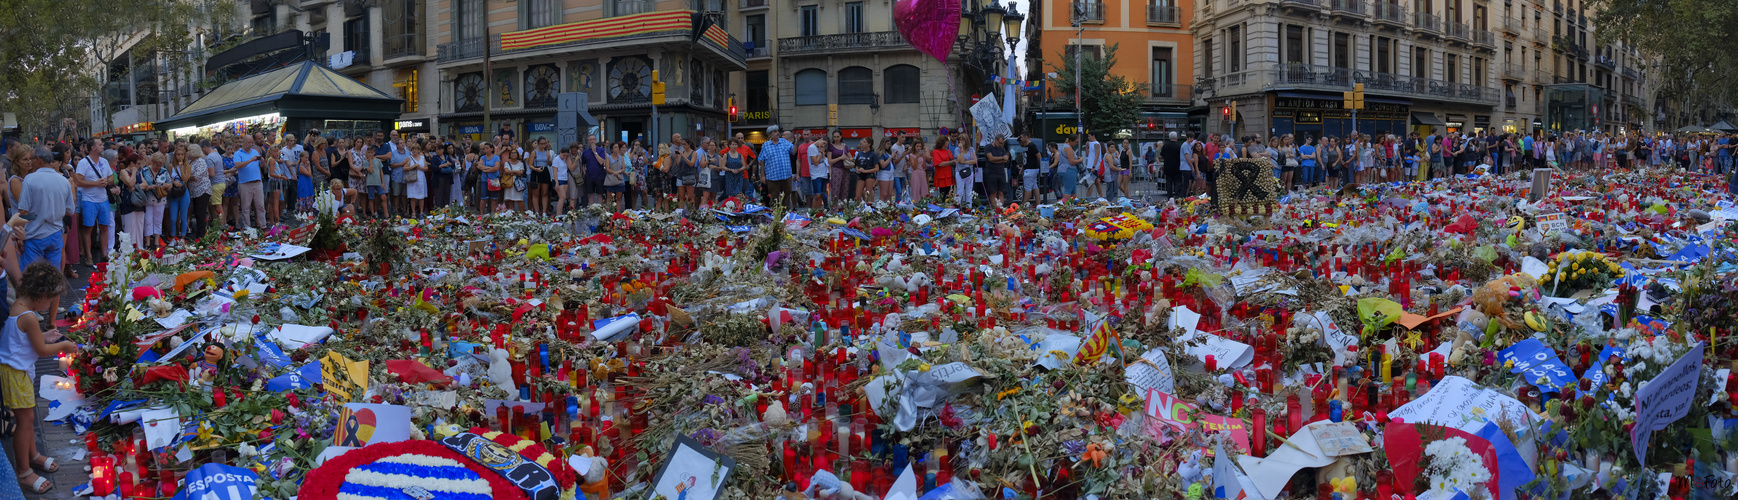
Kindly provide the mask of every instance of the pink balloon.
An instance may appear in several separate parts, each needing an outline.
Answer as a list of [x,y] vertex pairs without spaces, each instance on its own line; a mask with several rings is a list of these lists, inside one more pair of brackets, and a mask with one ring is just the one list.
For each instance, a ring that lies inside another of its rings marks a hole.
[[919,51],[931,56],[944,63],[953,46],[959,33],[960,5],[959,0],[898,0],[894,7],[894,21],[898,31],[906,41]]

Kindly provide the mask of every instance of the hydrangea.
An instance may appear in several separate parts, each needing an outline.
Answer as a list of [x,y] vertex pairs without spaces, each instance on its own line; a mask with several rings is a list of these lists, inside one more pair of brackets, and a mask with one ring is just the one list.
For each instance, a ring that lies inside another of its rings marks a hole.
[[1426,446],[1425,453],[1429,460],[1429,465],[1426,471],[1431,489],[1431,497],[1451,497],[1456,492],[1469,492],[1481,487],[1492,478],[1481,456],[1472,452],[1464,438],[1455,437],[1432,442]]

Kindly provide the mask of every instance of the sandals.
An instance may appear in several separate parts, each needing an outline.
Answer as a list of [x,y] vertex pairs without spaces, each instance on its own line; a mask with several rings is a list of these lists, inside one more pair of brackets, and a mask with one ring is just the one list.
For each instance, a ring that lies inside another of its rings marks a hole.
[[31,460],[32,467],[38,470],[51,474],[55,473],[59,471],[58,465],[53,457],[42,455],[38,455]]
[[[20,487],[25,491],[33,494],[40,495],[45,493],[53,489],[55,485],[51,482],[32,471],[17,476]],[[27,478],[33,478],[35,479],[27,482]]]

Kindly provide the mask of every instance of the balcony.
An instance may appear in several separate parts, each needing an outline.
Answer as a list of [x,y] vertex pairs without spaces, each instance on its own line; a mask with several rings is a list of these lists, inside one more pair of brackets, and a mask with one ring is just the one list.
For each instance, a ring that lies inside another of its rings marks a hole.
[[1448,22],[1446,34],[1448,38],[1461,40],[1471,42],[1472,38],[1470,26],[1464,23],[1454,22]]
[[1553,0],[1553,12],[1561,14],[1563,10],[1563,5],[1561,0]]
[[1190,102],[1193,98],[1193,92],[1194,86],[1188,85],[1155,83],[1151,85],[1151,92],[1149,100]]
[[768,0],[739,0],[739,10],[744,10],[768,7],[769,3]]
[[1504,107],[1509,110],[1516,110],[1518,103],[1518,99],[1512,95],[1508,95],[1504,97]]
[[1627,94],[1623,97],[1625,103],[1642,108],[1647,108],[1645,101],[1641,96],[1632,94]]
[[1104,23],[1104,5],[1102,1],[1082,1],[1078,0],[1073,3],[1074,7],[1081,16],[1082,22],[1087,23]]
[[1527,74],[1522,65],[1510,63],[1501,64],[1502,74],[1502,78],[1509,80],[1520,81],[1524,79]]
[[1498,89],[1475,85],[1383,73],[1311,65],[1266,63],[1252,66],[1249,70],[1201,80],[1195,91],[1201,97],[1299,89],[1338,92],[1352,89],[1354,84],[1363,83],[1367,92],[1399,96],[1458,102],[1487,106],[1498,106],[1502,100],[1502,92]]
[[1364,15],[1366,11],[1366,7],[1363,0],[1329,0],[1330,8],[1333,12],[1360,16]]
[[1495,37],[1494,33],[1488,30],[1473,30],[1473,43],[1477,45],[1495,48]]
[[1636,69],[1628,67],[1624,67],[1622,70],[1623,77],[1624,76],[1631,79],[1638,79],[1640,75]]
[[1440,17],[1427,13],[1419,12],[1414,14],[1414,25],[1419,31],[1430,32],[1438,34],[1442,34],[1442,25]]
[[826,53],[843,50],[884,49],[909,49],[910,45],[895,31],[858,33],[784,38],[778,39],[780,56],[820,53]]
[[1324,0],[1283,0],[1283,4],[1290,6],[1299,6],[1314,9],[1320,9],[1323,5]]
[[752,50],[747,48],[747,55],[748,59],[754,59],[770,57],[770,46],[764,41],[754,43]]
[[383,41],[383,59],[387,61],[404,58],[421,57],[425,55],[425,37],[418,33],[408,33],[390,37]]
[[1608,56],[1599,56],[1594,59],[1594,63],[1609,70],[1611,69],[1615,69],[1615,60]]
[[1155,3],[1148,3],[1146,10],[1146,22],[1150,25],[1180,25],[1180,15],[1179,8],[1174,5],[1162,5]]
[[1578,14],[1578,18],[1580,26],[1590,26],[1587,17],[1583,14]]
[[1503,23],[1503,31],[1512,35],[1519,35],[1525,31],[1525,27],[1523,25],[1521,20],[1514,18],[1504,18]]
[[1373,16],[1376,23],[1386,23],[1398,27],[1405,27],[1407,20],[1407,14],[1404,8],[1398,5],[1377,0],[1374,5]]
[[480,37],[460,40],[443,44],[437,45],[437,63],[447,63],[482,57],[485,50],[485,43],[499,47],[499,35],[493,35],[487,38]]

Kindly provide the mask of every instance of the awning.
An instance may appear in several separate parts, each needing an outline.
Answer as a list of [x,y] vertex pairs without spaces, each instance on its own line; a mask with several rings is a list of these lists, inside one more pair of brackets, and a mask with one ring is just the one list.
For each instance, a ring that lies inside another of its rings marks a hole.
[[310,61],[304,61],[277,70],[225,83],[186,107],[178,114],[156,123],[157,129],[164,130],[213,124],[244,117],[275,113],[286,116],[328,119],[395,120],[399,117],[402,99],[392,97],[370,86]]
[[1411,115],[1414,123],[1417,124],[1435,126],[1447,126],[1444,122],[1436,117],[1433,113],[1423,112],[1413,112]]
[[1722,120],[1709,127],[1710,129],[1721,132],[1729,132],[1727,133],[1738,131],[1738,127],[1735,127],[1726,121]]

